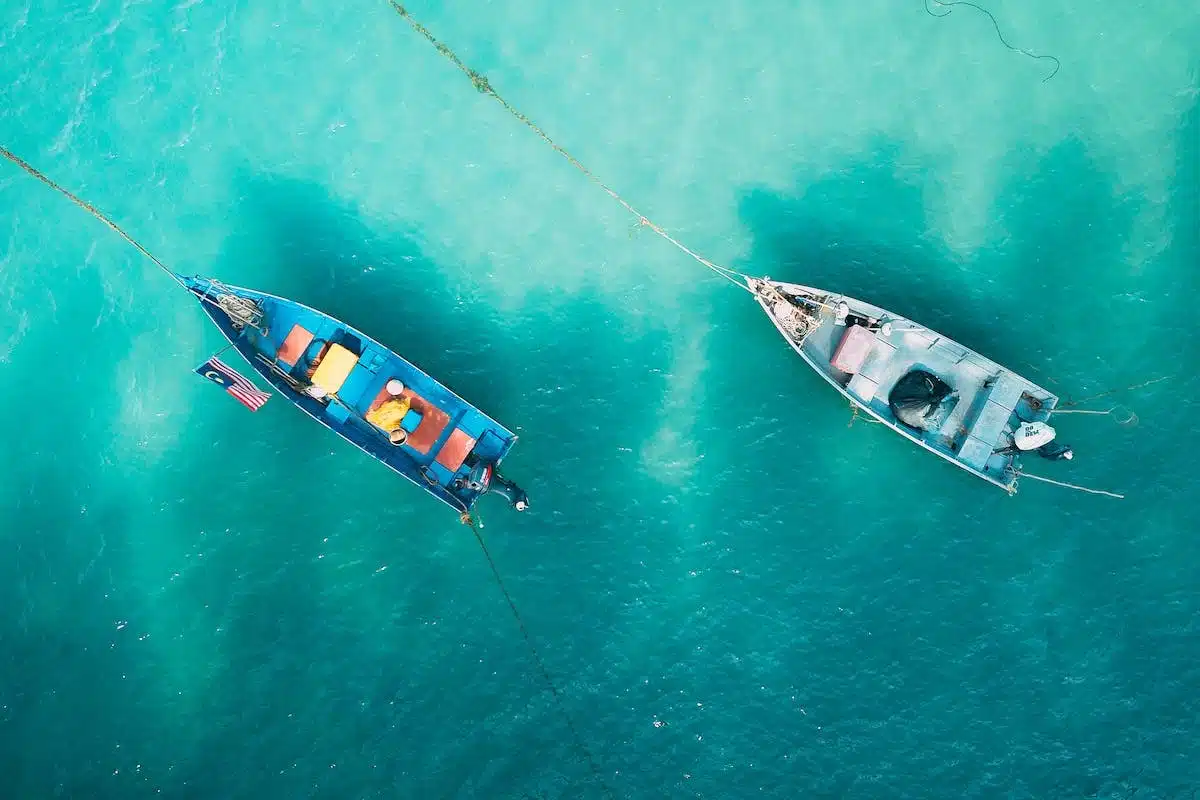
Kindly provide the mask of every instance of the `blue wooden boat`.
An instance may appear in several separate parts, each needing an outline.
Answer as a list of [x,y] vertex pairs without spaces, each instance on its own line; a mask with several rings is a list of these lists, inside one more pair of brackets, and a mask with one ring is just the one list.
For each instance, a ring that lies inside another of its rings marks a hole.
[[1015,494],[1022,454],[1057,461],[1073,459],[1073,449],[1059,441],[1049,421],[1059,405],[1059,396],[936,331],[860,299],[797,284],[747,277],[744,282],[790,347],[856,408],[916,444],[997,487]]
[[[200,301],[202,307],[229,342],[265,381],[308,415],[462,514],[463,522],[472,522],[471,509],[482,495],[496,492],[520,512],[530,504],[525,491],[499,474],[499,467],[517,439],[516,435],[384,345],[327,314],[288,299],[198,276],[186,277],[174,272],[101,212],[1,145],[0,155],[67,198],[112,229]],[[259,409],[269,396],[215,356],[196,370],[253,410]]]
[[329,315],[292,300],[203,277],[176,275],[231,344],[264,380],[306,414],[462,514],[469,522],[471,509],[482,494],[500,494],[519,512],[530,504],[526,493],[499,473],[499,468],[518,436],[411,363],[372,338]]

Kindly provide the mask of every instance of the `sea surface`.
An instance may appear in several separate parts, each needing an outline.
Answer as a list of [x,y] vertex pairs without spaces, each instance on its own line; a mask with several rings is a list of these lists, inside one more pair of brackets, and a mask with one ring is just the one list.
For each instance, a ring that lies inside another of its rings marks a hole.
[[482,533],[558,696],[550,690],[472,534],[445,508],[276,398],[252,415],[191,371],[224,343],[191,299],[105,226],[5,161],[0,172],[0,797],[51,798],[1191,798],[1200,786],[1200,378],[1200,5],[1182,0],[1088,3],[981,0],[1011,45],[1059,62],[1009,51],[977,7],[893,0],[827,3],[776,0],[410,1],[409,10],[516,107],[637,208],[703,256],[736,269],[859,295],[925,323],[1075,400],[1165,377],[1079,406],[1132,409],[1137,425],[1118,425],[1118,415],[1061,417],[1075,462],[1035,465],[1038,474],[1127,495],[1122,501],[1024,480],[1013,498],[862,420],[791,352],[753,302],[647,229],[416,34],[386,1],[10,0],[0,5],[0,142],[110,216],[171,267],[291,297],[330,311],[387,343],[522,435],[505,468],[534,501],[523,516],[486,497]]

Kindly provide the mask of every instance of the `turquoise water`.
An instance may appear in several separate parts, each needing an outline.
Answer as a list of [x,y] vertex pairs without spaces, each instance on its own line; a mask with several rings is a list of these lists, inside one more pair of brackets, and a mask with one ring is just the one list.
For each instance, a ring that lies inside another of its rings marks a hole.
[[1137,427],[1077,416],[1059,425],[1078,458],[1040,471],[1129,495],[1114,501],[1026,481],[1014,499],[849,414],[843,402],[795,358],[753,304],[650,233],[459,74],[381,2],[14,2],[0,6],[0,142],[98,205],[171,266],[293,297],[340,316],[387,342],[523,435],[506,470],[533,495],[528,516],[483,505],[488,544],[563,700],[548,692],[471,535],[443,508],[278,400],[253,416],[190,372],[222,343],[192,302],[105,227],[8,164],[0,172],[0,410],[9,421],[0,449],[0,768],[7,797],[603,798],[569,733],[572,718],[616,797],[1188,798],[1200,784],[1200,609],[1194,303],[1200,277],[1200,10],[1188,3],[990,3],[1010,42],[1061,59],[1062,71],[1003,49],[986,18],[965,6],[934,20],[916,3],[665,2],[647,5],[511,0],[454,8],[419,0],[410,9],[507,97],[646,213],[706,256],[740,269],[857,294],[920,320],[1074,398],[1173,374],[1171,380],[1115,398],[1139,414]]

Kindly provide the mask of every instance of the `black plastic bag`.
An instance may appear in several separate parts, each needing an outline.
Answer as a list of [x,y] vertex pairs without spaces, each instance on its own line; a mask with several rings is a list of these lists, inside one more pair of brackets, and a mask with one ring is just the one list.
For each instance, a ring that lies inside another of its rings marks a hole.
[[934,416],[943,400],[952,393],[952,388],[933,374],[922,370],[913,370],[902,377],[895,385],[889,394],[888,400],[891,411],[900,422],[910,427],[922,430],[927,429],[930,418]]

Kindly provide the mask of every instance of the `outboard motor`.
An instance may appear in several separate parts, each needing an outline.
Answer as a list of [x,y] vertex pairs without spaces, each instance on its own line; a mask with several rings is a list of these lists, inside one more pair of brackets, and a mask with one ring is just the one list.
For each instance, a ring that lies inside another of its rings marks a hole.
[[1013,443],[1007,447],[996,449],[995,453],[1006,455],[1015,455],[1025,452],[1034,452],[1043,458],[1050,460],[1073,460],[1073,451],[1071,447],[1056,440],[1056,430],[1046,422],[1023,422],[1013,434]]
[[1071,447],[1058,441],[1052,441],[1036,449],[1038,455],[1049,460],[1069,460],[1073,459],[1073,451]]
[[527,509],[529,504],[529,498],[524,490],[498,473],[493,471],[491,487],[488,488],[489,493],[496,493],[506,498],[516,511],[523,511]]
[[471,469],[465,479],[460,479],[456,483],[459,487],[474,492],[483,493],[495,493],[501,495],[518,511],[523,511],[527,509],[529,504],[529,497],[519,486],[500,475],[492,464],[478,461]]

